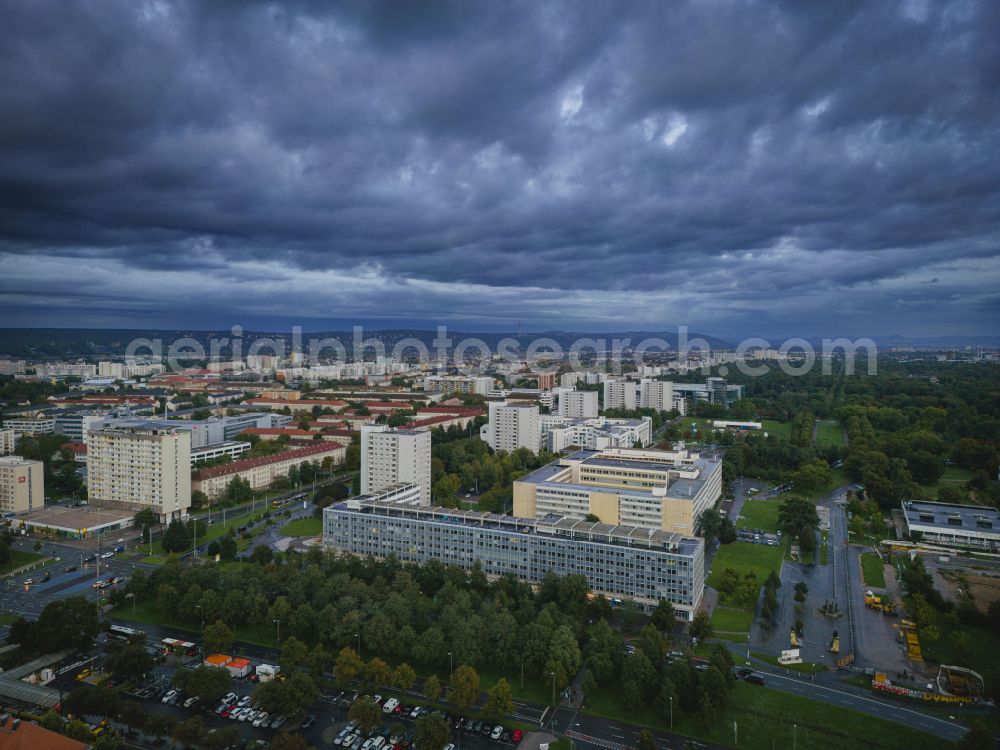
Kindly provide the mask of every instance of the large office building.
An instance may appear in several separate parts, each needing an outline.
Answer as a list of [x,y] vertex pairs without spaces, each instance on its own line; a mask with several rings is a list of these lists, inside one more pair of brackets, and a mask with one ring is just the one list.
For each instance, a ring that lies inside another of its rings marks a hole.
[[513,491],[513,509],[516,516],[538,518],[553,514],[581,520],[592,514],[606,524],[638,526],[693,536],[699,515],[712,508],[722,493],[722,462],[710,460],[687,450],[668,451],[618,448],[609,448],[602,450],[583,450],[559,459],[515,481]]
[[52,417],[38,416],[28,416],[24,417],[5,417],[3,421],[4,428],[12,429],[17,437],[50,434],[54,434],[55,426],[55,421]]
[[420,486],[422,504],[431,505],[431,432],[426,429],[395,429],[382,425],[364,425],[361,429],[361,494],[371,494],[400,483],[412,483]]
[[17,456],[10,455],[0,457],[0,514],[4,515],[24,513],[42,508],[44,504],[44,467],[41,461],[27,459]]
[[509,574],[536,585],[549,573],[585,575],[592,590],[614,600],[631,599],[648,610],[664,598],[672,603],[677,614],[690,621],[699,607],[704,589],[704,542],[698,538],[646,528],[589,522],[554,516],[537,519],[515,517],[437,507],[425,507],[399,487],[391,489],[392,495],[356,497],[324,509],[324,546],[339,553],[383,558],[392,555],[404,563],[422,564],[434,560],[468,570],[478,563],[490,579]]
[[652,439],[652,422],[650,416],[636,419],[615,419],[600,417],[589,419],[575,419],[553,415],[542,415],[540,419],[541,439],[542,448],[554,453],[559,453],[571,447],[590,449],[648,447]]
[[506,401],[488,403],[488,423],[482,426],[480,436],[494,451],[503,450],[509,453],[523,447],[536,454],[541,448],[541,438],[540,413],[537,403],[517,403]]
[[689,401],[704,401],[725,406],[731,405],[742,398],[743,390],[742,385],[734,384],[728,384],[724,378],[716,377],[710,377],[703,383],[673,383],[673,392],[684,397]]
[[186,514],[191,504],[191,431],[176,428],[171,422],[167,426],[140,423],[90,430],[87,440],[88,498],[91,504],[130,510],[152,509],[165,522]]
[[925,501],[902,501],[902,512],[905,533],[912,537],[918,535],[923,540],[937,545],[978,550],[994,553],[1000,552],[1000,510],[990,507],[941,503]]
[[86,442],[87,435],[90,430],[96,428],[108,420],[108,411],[94,410],[83,410],[81,411],[72,411],[56,414],[54,418],[54,430],[56,434],[63,435],[75,442]]

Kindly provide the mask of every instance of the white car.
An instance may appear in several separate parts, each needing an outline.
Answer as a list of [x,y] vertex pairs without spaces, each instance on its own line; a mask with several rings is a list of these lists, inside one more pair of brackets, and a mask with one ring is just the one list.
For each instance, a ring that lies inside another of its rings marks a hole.
[[350,731],[346,729],[340,731],[333,741],[334,746],[340,746],[345,743],[345,741],[353,739]]
[[392,713],[399,704],[398,700],[394,698],[389,698],[391,699],[386,700],[382,707],[383,713],[388,714]]
[[101,554],[101,559],[108,559],[113,558],[115,553],[112,551]]
[[235,693],[229,692],[219,700],[223,703],[228,704],[233,702],[237,697]]
[[241,721],[252,722],[257,716],[257,711],[251,709],[239,719]]
[[386,743],[386,739],[380,735],[376,735],[372,740],[371,750],[380,750],[385,743]]
[[239,720],[241,717],[248,709],[244,708],[237,708],[230,713],[229,718],[232,720]]
[[375,704],[381,706],[383,701],[383,699],[381,695],[377,694],[372,697],[372,699]]
[[454,744],[450,743],[444,746],[442,750],[456,750],[456,746]]
[[169,704],[178,695],[178,691],[175,689],[171,689],[165,694],[161,700],[162,704]]
[[253,721],[253,726],[256,727],[266,726],[268,722],[269,718],[269,714],[263,710]]
[[491,739],[495,741],[500,739],[502,735],[503,731],[503,726],[497,725],[493,730],[491,734]]
[[237,703],[237,706],[241,707],[246,707],[251,701],[251,697],[248,695],[240,698]]

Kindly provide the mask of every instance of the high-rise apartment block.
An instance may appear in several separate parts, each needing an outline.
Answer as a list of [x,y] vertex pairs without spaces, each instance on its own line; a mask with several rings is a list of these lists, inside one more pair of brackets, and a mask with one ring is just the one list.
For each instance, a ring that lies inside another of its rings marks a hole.
[[16,439],[16,432],[11,428],[0,428],[0,455],[7,455],[13,453],[15,449]]
[[186,430],[159,426],[137,425],[93,430],[88,433],[87,467],[88,471],[88,499],[93,504],[132,510],[150,508],[165,522],[186,514],[191,504],[191,433]]
[[425,429],[395,429],[382,425],[364,425],[361,430],[361,493],[365,495],[376,493],[398,483],[416,483],[421,488],[421,503],[429,506],[431,501],[431,433]]
[[504,401],[502,402],[489,402],[489,422],[481,428],[480,436],[494,450],[501,450],[512,452],[520,448],[525,448],[535,453],[539,451],[541,444],[540,412],[538,406],[532,403],[515,403]]
[[673,407],[673,383],[669,381],[662,381],[645,378],[638,380],[630,380],[622,378],[605,379],[604,386],[604,409],[613,409],[632,410],[646,408],[658,411],[670,411]]
[[18,456],[1,456],[0,461],[0,514],[23,513],[42,508],[44,504],[44,473],[42,461],[26,459]]
[[597,391],[587,391],[567,390],[560,388],[558,392],[558,398],[557,413],[561,416],[577,419],[591,419],[598,417],[599,402]]
[[424,378],[424,388],[427,392],[440,393],[448,395],[455,394],[476,395],[486,395],[494,389],[494,378],[487,376],[449,376],[429,375]]

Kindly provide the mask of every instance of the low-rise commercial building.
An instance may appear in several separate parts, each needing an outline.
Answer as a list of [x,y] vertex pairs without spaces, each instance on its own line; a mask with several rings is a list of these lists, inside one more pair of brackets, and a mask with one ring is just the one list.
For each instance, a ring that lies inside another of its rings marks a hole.
[[3,421],[4,427],[8,429],[12,429],[17,437],[50,434],[54,434],[55,426],[55,422],[53,418],[49,417],[5,417]]
[[541,447],[555,454],[572,447],[597,450],[620,447],[625,448],[648,447],[652,440],[652,421],[650,417],[644,417],[637,419],[615,419],[600,417],[589,419],[573,419],[556,415],[540,415]]
[[514,514],[521,517],[540,518],[553,514],[581,520],[592,514],[606,524],[638,526],[693,536],[699,515],[713,507],[722,492],[722,464],[686,450],[667,451],[618,448],[602,450],[583,450],[559,459],[515,481],[513,491]]
[[1000,551],[1000,510],[991,507],[951,504],[923,501],[902,501],[902,512],[906,534],[912,537],[917,536],[926,541],[944,546],[982,550],[995,553]]
[[192,481],[192,491],[202,491],[211,501],[224,494],[230,482],[236,477],[246,481],[254,491],[266,489],[279,477],[287,476],[291,469],[305,463],[320,464],[329,457],[335,466],[343,462],[345,451],[344,445],[330,441],[316,441],[316,444],[292,449],[275,455],[237,460],[231,463],[196,471]]
[[44,468],[42,462],[12,455],[0,456],[0,514],[6,515],[24,513],[44,506]]
[[584,575],[593,591],[614,600],[630,599],[649,609],[665,598],[684,619],[692,619],[701,602],[704,589],[704,543],[701,539],[645,528],[585,522],[557,516],[534,519],[419,505],[416,498],[356,497],[324,509],[324,546],[339,553],[383,558],[392,555],[404,563],[422,564],[433,560],[470,570],[477,562],[490,579],[509,574],[531,584],[539,584],[550,571],[560,575]]

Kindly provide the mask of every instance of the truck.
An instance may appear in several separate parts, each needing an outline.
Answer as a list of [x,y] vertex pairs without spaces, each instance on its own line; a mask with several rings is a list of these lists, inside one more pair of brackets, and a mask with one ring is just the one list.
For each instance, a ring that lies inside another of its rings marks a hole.
[[255,669],[255,673],[260,683],[267,682],[276,679],[280,671],[280,667],[277,665],[265,664],[258,664]]

